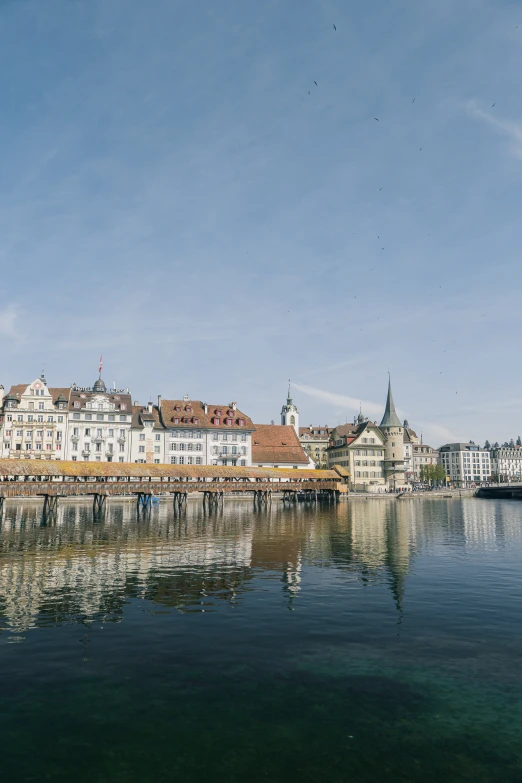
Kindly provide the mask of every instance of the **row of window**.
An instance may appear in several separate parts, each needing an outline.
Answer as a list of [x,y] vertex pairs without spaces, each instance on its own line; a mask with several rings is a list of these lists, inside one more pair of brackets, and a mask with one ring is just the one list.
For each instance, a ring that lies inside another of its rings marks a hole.
[[[44,444],[45,446],[45,450],[52,451],[53,447],[52,443],[43,444],[40,442],[35,442],[34,447],[32,443],[21,444],[21,443],[14,444],[14,450],[18,451],[22,451],[22,445],[25,445],[25,450],[29,451],[34,450],[39,451],[44,450]],[[54,448],[58,451],[62,449],[62,443],[57,443]],[[3,443],[5,449],[9,449],[11,445],[7,441]]]
[[202,444],[198,443],[197,444],[187,443],[189,444],[182,443],[176,444],[178,443],[170,443],[170,450],[173,451],[179,450],[182,451],[186,450],[189,451],[202,451]]
[[356,471],[355,473],[355,477],[358,478],[378,478],[383,476],[383,475],[382,471]]
[[[115,410],[115,405],[109,403],[107,406],[103,403],[96,403],[96,407],[94,403],[87,403],[85,407],[91,410],[103,410],[107,407],[111,410]],[[80,408],[82,404],[78,401],[74,401],[73,406],[75,408]],[[121,403],[119,407],[122,410],[126,410],[127,406],[125,403]]]
[[[83,418],[87,421],[93,421],[93,415],[89,413],[85,413]],[[118,420],[121,422],[125,422],[129,421],[129,417],[124,415],[120,415]],[[114,414],[110,414],[106,417],[108,421],[116,421],[116,417]],[[96,414],[96,420],[101,421],[105,420],[104,415],[102,414]],[[79,420],[81,416],[80,413],[73,413],[73,420]]]
[[[44,423],[44,417],[41,413],[36,416],[36,423]],[[27,414],[26,421],[29,422],[34,422],[35,420],[34,414]],[[16,421],[20,423],[24,421],[24,414],[17,414]],[[47,423],[54,423],[54,415],[47,415]],[[6,422],[13,422],[13,415],[10,414],[6,415]],[[58,423],[63,423],[64,417],[60,415],[56,417]]]
[[[24,430],[14,430],[15,435],[13,436],[13,430],[5,430],[5,437],[8,438],[14,437],[21,438],[23,437]],[[30,429],[25,430],[25,435],[26,439],[32,439],[34,430]],[[36,438],[43,438],[44,430],[36,430]],[[54,434],[52,430],[46,430],[46,438],[52,438]],[[62,431],[56,432],[56,437],[57,441],[62,441]]]
[[[83,452],[91,452],[91,442],[87,441],[83,445]],[[101,442],[97,442],[93,444],[95,446],[94,451],[101,452],[103,444]],[[113,444],[109,443],[106,448],[108,453],[113,453]],[[79,451],[78,443],[74,442],[72,445],[72,451]],[[119,445],[119,451],[124,453],[125,449],[125,444],[121,443]]]
[[[102,428],[96,428],[96,435],[94,435],[94,429],[90,428],[84,428],[84,437],[94,437],[101,438],[105,437]],[[126,429],[120,428],[118,438],[126,438]],[[80,431],[78,427],[74,427],[72,437],[79,437]],[[108,429],[108,437],[115,437],[115,429]]]
[[368,460],[364,460],[362,461],[355,461],[355,466],[373,466],[377,465],[375,460],[366,461]]

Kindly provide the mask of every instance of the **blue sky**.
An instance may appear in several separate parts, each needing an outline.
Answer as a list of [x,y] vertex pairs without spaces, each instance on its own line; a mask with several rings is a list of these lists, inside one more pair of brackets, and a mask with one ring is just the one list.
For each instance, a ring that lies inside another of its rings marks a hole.
[[50,385],[92,384],[103,353],[105,381],[131,387],[134,399],[183,396],[218,402],[234,400],[258,422],[277,419],[290,377],[303,423],[333,424],[352,419],[361,399],[366,416],[381,418],[390,368],[398,411],[435,446],[453,438],[503,440],[522,433],[519,356],[521,336],[522,174],[522,6],[502,0],[430,0],[360,3],[343,0],[153,0],[0,0],[0,141],[3,154],[0,175],[0,299],[1,381],[5,386],[31,380],[44,366]]

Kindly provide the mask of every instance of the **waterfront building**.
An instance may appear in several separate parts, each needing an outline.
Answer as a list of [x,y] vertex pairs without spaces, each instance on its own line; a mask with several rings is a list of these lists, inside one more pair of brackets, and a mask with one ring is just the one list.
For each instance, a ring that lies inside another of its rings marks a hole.
[[145,406],[140,406],[136,401],[132,407],[132,419],[130,453],[130,460],[135,463],[158,464],[165,464],[165,437],[166,429],[162,422],[159,407],[150,402]]
[[383,463],[383,469],[386,484],[389,490],[394,491],[406,487],[404,452],[404,434],[405,428],[399,419],[396,412],[391,387],[391,379],[389,379],[388,391],[385,411],[379,426],[385,440],[385,457]]
[[405,471],[404,476],[409,483],[415,479],[414,466],[414,448],[417,443],[418,445],[418,438],[415,432],[410,428],[407,420],[405,420],[403,425],[404,431],[403,444],[404,442],[404,457]]
[[421,468],[422,466],[431,465],[436,465],[439,461],[439,452],[430,446],[422,443],[413,444],[413,476],[415,481],[419,481]]
[[167,400],[159,399],[159,407],[161,422],[165,429],[165,462],[171,464],[248,466],[252,465],[252,437],[255,427],[251,419],[239,410],[235,401],[228,404],[209,404],[199,401],[191,400],[186,396],[181,400]]
[[281,425],[285,426],[288,425],[293,426],[298,437],[299,437],[299,413],[297,408],[294,404],[291,396],[290,381],[289,383],[288,392],[286,404],[282,405],[281,416]]
[[262,425],[256,424],[252,444],[252,465],[259,467],[314,468],[316,463],[306,454],[292,425]]
[[327,454],[327,449],[329,444],[331,429],[327,426],[319,426],[309,425],[309,427],[299,427],[299,440],[304,450],[313,460],[317,468],[326,468],[328,463]]
[[384,468],[385,452],[385,439],[384,435],[378,426],[360,413],[353,424],[340,425],[331,432],[330,439],[330,444],[327,450],[328,468],[338,465],[347,469],[350,475],[350,491],[382,492],[386,488]]
[[121,462],[129,462],[132,419],[132,400],[128,389],[108,389],[100,376],[92,387],[80,387],[74,384],[69,391],[68,415],[69,420],[66,458],[74,461]]
[[469,487],[490,480],[491,474],[490,452],[478,446],[471,440],[469,443],[454,443],[446,444],[439,449],[439,458],[451,483],[458,487]]
[[0,392],[0,412],[1,454],[3,458],[65,459],[67,426],[68,388],[49,388],[43,373],[31,383],[12,386],[7,394],[3,394],[3,386]]
[[491,474],[499,481],[503,482],[518,481],[522,480],[522,447],[518,446],[503,446],[497,448],[493,447],[490,451],[491,469]]

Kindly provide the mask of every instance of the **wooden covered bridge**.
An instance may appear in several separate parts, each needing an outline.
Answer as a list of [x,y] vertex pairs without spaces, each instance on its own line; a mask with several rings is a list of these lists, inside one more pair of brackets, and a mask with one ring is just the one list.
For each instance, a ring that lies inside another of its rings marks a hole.
[[276,468],[167,465],[127,463],[76,462],[37,460],[0,460],[0,512],[8,498],[43,497],[45,515],[55,513],[59,498],[67,497],[92,496],[95,515],[103,512],[108,497],[135,496],[138,510],[150,509],[153,497],[171,496],[177,508],[184,505],[189,494],[201,493],[204,504],[218,504],[226,495],[251,494],[256,505],[269,504],[273,493],[279,493],[284,501],[294,502],[301,497],[309,502],[323,500],[336,502],[340,494],[348,491],[346,471],[341,468],[329,470],[315,470]]

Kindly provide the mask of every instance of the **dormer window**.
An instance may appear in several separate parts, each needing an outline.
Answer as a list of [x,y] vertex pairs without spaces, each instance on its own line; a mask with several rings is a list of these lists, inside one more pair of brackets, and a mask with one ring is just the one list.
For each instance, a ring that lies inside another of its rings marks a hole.
[[233,422],[234,423],[232,418],[227,418],[225,424],[226,422],[226,426],[233,426]]
[[176,404],[175,409],[176,411],[180,412],[181,410],[181,406],[177,405]]
[[80,408],[80,403],[79,401],[75,401],[74,403],[74,407],[76,408]]
[[245,426],[245,419],[241,418],[238,421],[238,425],[241,426]]
[[222,411],[219,409],[215,409],[215,412],[216,416],[221,417],[222,415]]
[[219,426],[221,423],[221,419],[219,418],[214,418],[213,422],[214,424]]
[[194,417],[193,422],[195,425],[199,425],[200,421],[199,418],[195,418]]
[[174,417],[176,418],[173,418],[173,423],[175,424],[179,424],[180,422],[179,418],[178,417]]
[[123,410],[126,410],[127,406],[125,403],[122,403],[120,407],[122,411]]
[[185,407],[185,411],[189,413],[193,412],[192,411],[192,407],[190,405],[186,405]]
[[234,415],[234,411],[230,409],[227,411],[227,415],[230,417]]

